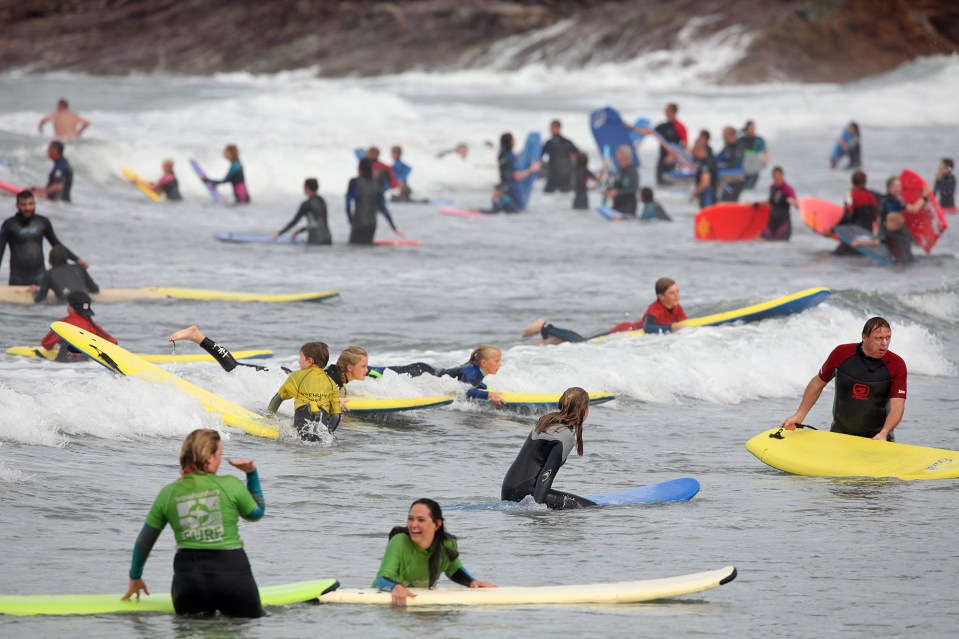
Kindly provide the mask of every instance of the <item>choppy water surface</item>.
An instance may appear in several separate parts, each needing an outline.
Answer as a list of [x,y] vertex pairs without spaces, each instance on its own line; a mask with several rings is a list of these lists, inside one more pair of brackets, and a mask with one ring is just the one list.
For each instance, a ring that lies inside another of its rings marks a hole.
[[[946,234],[931,256],[903,272],[830,256],[831,242],[808,231],[794,213],[795,235],[789,244],[706,244],[693,241],[693,207],[680,192],[657,192],[674,224],[609,224],[594,213],[569,210],[570,195],[534,196],[528,214],[477,220],[442,217],[429,204],[392,207],[398,223],[422,248],[349,248],[342,199],[355,145],[404,143],[418,194],[453,198],[462,206],[485,205],[494,174],[492,153],[479,150],[502,131],[543,130],[554,115],[589,152],[586,111],[612,102],[628,116],[657,115],[666,99],[677,99],[691,131],[755,118],[798,194],[840,200],[849,174],[828,171],[826,157],[837,129],[853,116],[863,125],[866,168],[874,188],[906,166],[931,177],[940,156],[954,154],[959,128],[931,99],[959,69],[949,60],[930,62],[854,88],[777,86],[692,90],[625,86],[613,75],[581,76],[569,87],[532,73],[319,81],[295,75],[263,79],[0,77],[0,180],[39,184],[47,170],[43,141],[33,135],[37,119],[62,93],[95,122],[89,140],[67,147],[77,172],[74,206],[40,203],[66,244],[91,262],[100,286],[127,287],[158,285],[269,292],[339,289],[342,299],[317,305],[266,305],[176,301],[96,306],[97,318],[133,352],[165,352],[170,331],[195,322],[229,348],[274,348],[277,364],[291,365],[302,342],[322,338],[335,354],[350,343],[367,346],[375,364],[425,360],[445,367],[461,363],[478,342],[502,345],[505,365],[491,383],[501,389],[558,392],[571,385],[615,392],[620,400],[592,411],[585,431],[586,455],[570,459],[555,486],[583,495],[689,475],[701,481],[702,492],[689,503],[553,513],[539,507],[449,513],[447,521],[473,574],[503,585],[649,579],[736,564],[740,578],[716,591],[653,604],[609,607],[413,610],[305,606],[274,610],[271,617],[253,622],[179,620],[164,616],[0,620],[3,636],[257,636],[505,636],[536,635],[848,637],[873,636],[944,637],[955,633],[958,555],[954,533],[959,491],[955,482],[848,481],[786,476],[765,466],[744,450],[744,441],[792,413],[804,386],[835,344],[855,340],[866,317],[881,313],[893,323],[893,347],[909,364],[910,394],[898,440],[959,450],[956,379],[959,313],[956,228]],[[64,365],[0,356],[0,466],[3,593],[123,592],[132,544],[157,489],[176,477],[179,446],[186,432],[219,420],[173,390],[110,375],[96,365]],[[487,410],[459,400],[448,408],[346,422],[328,446],[270,442],[231,432],[226,455],[256,458],[268,503],[266,519],[240,529],[261,585],[333,576],[346,586],[367,586],[375,574],[389,527],[403,522],[409,501],[425,495],[444,503],[497,500],[501,480],[536,416]],[[664,274],[678,280],[690,316],[741,306],[815,286],[830,286],[835,294],[819,308],[788,319],[585,345],[540,348],[518,339],[522,327],[538,316],[591,333],[639,315],[652,298],[653,281]],[[237,246],[214,242],[214,231],[277,231],[294,212],[307,175],[317,175],[330,208],[335,247]],[[173,372],[254,410],[262,410],[285,376],[280,371],[224,373],[212,364],[172,365]],[[238,143],[255,203],[242,209],[213,206],[185,163],[194,155],[215,175],[226,171],[218,149]],[[123,165],[152,177],[166,156],[176,159],[186,202],[155,206],[118,177]],[[63,308],[0,306],[3,345],[35,344]],[[389,376],[365,392],[407,396],[458,392],[452,381]],[[172,571],[173,535],[166,531],[146,567],[147,584],[167,591]],[[465,161],[434,158],[436,151],[467,140],[475,152]],[[807,420],[828,425],[831,388]],[[655,149],[643,147],[642,181],[651,182]],[[911,98],[908,115],[886,106]],[[764,197],[766,182],[746,199]]]

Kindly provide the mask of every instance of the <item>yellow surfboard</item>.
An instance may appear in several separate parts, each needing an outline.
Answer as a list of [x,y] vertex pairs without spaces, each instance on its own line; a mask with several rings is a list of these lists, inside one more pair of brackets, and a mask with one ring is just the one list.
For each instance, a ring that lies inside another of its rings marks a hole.
[[[136,354],[147,362],[158,363],[181,363],[204,362],[215,362],[214,358],[207,353],[196,353],[192,354]],[[7,349],[6,353],[11,355],[52,360],[56,359],[59,349],[45,349],[40,346],[16,346]],[[273,357],[273,350],[248,350],[246,351],[230,351],[235,359],[256,359]]]
[[[503,407],[529,407],[556,408],[558,402],[562,394],[560,393],[524,393],[508,391],[499,391],[495,389],[488,389],[492,392],[500,393],[504,402]],[[590,405],[598,405],[615,399],[614,394],[605,392],[589,392]]]
[[125,178],[128,180],[149,198],[156,202],[163,201],[163,196],[152,188],[149,181],[143,178],[132,169],[124,167],[121,171]]
[[746,449],[763,462],[773,467],[790,473],[807,476],[895,478],[906,480],[919,480],[959,478],[959,451],[949,450],[874,440],[867,438],[804,428],[791,431],[772,429],[756,435],[746,443]]
[[[334,290],[299,293],[285,293],[281,294],[236,292],[183,288],[156,287],[155,288],[121,289],[101,289],[99,293],[90,295],[94,303],[115,303],[146,300],[158,300],[185,299],[203,301],[254,302],[275,303],[302,302],[319,302],[339,296],[339,291]],[[0,286],[0,303],[30,305],[34,304],[33,294],[27,286]]]

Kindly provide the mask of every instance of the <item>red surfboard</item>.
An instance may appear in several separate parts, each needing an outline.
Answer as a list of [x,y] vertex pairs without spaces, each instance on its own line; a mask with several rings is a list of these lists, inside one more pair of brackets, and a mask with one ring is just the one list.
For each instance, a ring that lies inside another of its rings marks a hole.
[[[934,195],[930,194],[923,208],[917,213],[905,212],[905,223],[913,237],[924,251],[929,254],[936,242],[949,225]],[[922,198],[922,193],[928,186],[924,179],[913,171],[906,169],[900,175],[903,200],[906,204],[911,204]]]
[[700,210],[695,217],[695,236],[696,240],[717,241],[740,241],[757,239],[769,223],[770,207],[769,203],[719,203]]
[[0,190],[8,191],[13,194],[17,194],[25,189],[4,181],[0,180]]
[[840,223],[844,213],[844,206],[816,198],[799,198],[798,203],[801,219],[809,227],[820,234],[835,238],[831,230]]

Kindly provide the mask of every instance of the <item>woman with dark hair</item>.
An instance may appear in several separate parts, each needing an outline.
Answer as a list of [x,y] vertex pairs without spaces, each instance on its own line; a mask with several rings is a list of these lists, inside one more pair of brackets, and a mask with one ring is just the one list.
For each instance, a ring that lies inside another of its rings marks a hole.
[[373,176],[373,161],[369,158],[364,158],[359,162],[358,171],[358,176],[351,179],[348,185],[346,196],[346,214],[351,225],[350,244],[372,244],[376,229],[376,217],[377,211],[382,212],[396,235],[403,238],[403,233],[397,229],[387,207],[382,189]]
[[210,429],[198,429],[190,433],[183,442],[180,455],[181,477],[161,490],[154,502],[134,546],[129,585],[123,601],[149,591],[142,577],[145,563],[163,528],[169,523],[173,529],[178,549],[174,559],[174,572],[171,593],[174,609],[178,615],[212,615],[219,611],[225,615],[239,617],[263,617],[258,588],[237,529],[238,518],[257,522],[265,513],[265,503],[253,459],[229,459],[228,463],[247,474],[245,487],[236,477],[215,475],[222,462],[223,444],[217,431]]
[[441,572],[458,584],[472,588],[497,587],[493,584],[475,579],[463,566],[459,558],[456,538],[446,531],[441,509],[438,503],[430,499],[417,499],[411,506],[405,527],[395,527],[391,530],[387,547],[375,580],[372,586],[380,590],[391,592],[393,605],[405,605],[407,597],[415,597],[409,587],[434,588]]
[[549,413],[540,418],[530,433],[503,481],[501,496],[502,500],[518,502],[531,494],[537,503],[542,503],[553,509],[570,509],[597,505],[588,499],[552,489],[552,483],[575,445],[579,457],[584,453],[582,426],[589,412],[589,395],[583,388],[573,387],[565,391],[558,401],[558,411]]

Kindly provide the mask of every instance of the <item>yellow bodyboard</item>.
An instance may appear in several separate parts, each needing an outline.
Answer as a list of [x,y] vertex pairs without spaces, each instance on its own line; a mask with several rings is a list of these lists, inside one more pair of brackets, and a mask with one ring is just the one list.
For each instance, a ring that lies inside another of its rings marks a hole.
[[142,177],[131,169],[127,168],[122,168],[121,171],[125,178],[128,180],[149,198],[156,202],[162,201],[163,197],[160,193],[156,191],[150,186],[150,182]]

